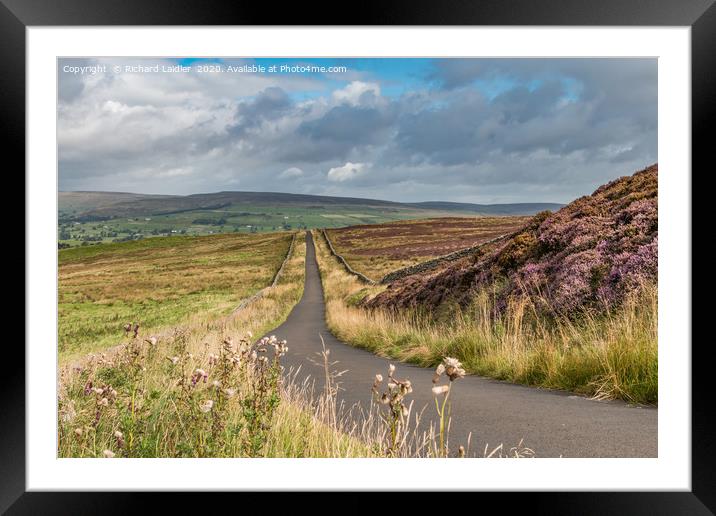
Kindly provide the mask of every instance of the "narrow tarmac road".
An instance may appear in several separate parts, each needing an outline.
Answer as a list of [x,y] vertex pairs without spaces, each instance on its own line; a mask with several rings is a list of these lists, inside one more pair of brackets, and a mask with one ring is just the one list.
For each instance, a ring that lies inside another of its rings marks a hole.
[[[450,440],[452,450],[467,442],[467,435],[472,432],[470,455],[482,455],[487,443],[490,449],[502,443],[507,450],[523,439],[524,445],[532,449],[537,457],[656,457],[658,452],[657,439],[657,409],[650,407],[634,407],[619,401],[595,401],[566,392],[541,389],[507,383],[476,376],[468,376],[455,382],[452,394],[452,417]],[[303,297],[283,324],[270,333],[288,341],[289,351],[282,361],[287,368],[301,367],[299,379],[310,375],[320,387],[324,379],[323,368],[316,364],[321,348],[321,336],[330,352],[330,359],[338,362],[333,369],[348,370],[340,379],[342,390],[339,397],[348,405],[359,403],[367,407],[371,397],[371,388],[375,374],[380,373],[386,378],[389,363],[396,365],[396,378],[412,380],[413,392],[407,399],[415,401],[413,410],[426,407],[421,425],[435,417],[434,399],[431,391],[433,370],[389,360],[340,342],[330,333],[325,323],[323,293],[312,237],[306,233],[306,277]]]

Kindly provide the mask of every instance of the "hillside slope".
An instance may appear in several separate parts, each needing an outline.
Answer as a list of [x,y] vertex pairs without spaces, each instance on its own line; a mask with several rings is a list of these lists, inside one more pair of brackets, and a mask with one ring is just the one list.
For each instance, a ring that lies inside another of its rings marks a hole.
[[[446,202],[406,203],[372,199],[272,192],[252,192],[226,191],[213,193],[195,194],[183,196],[143,196],[135,194],[113,194],[105,192],[96,192],[96,198],[85,204],[83,210],[75,210],[77,220],[90,221],[108,220],[113,218],[154,216],[196,211],[221,209],[234,205],[291,206],[317,210],[338,206],[355,208],[366,207],[392,212],[427,213],[458,213],[491,215],[532,215],[541,210],[554,208],[562,205],[543,203],[528,203],[483,205]],[[62,192],[60,200],[61,206],[73,197],[90,197],[94,192]],[[108,199],[106,203],[99,202],[104,198]]]
[[601,309],[620,303],[628,293],[636,290],[645,283],[655,283],[657,279],[658,217],[658,164],[629,176],[620,178],[598,188],[592,195],[581,197],[554,213],[544,212],[537,214],[521,232],[503,244],[481,255],[465,259],[436,273],[412,276],[391,284],[387,290],[365,304],[370,307],[409,307],[420,306],[433,309],[446,302],[456,302],[466,306],[479,288],[493,291],[498,309],[503,309],[514,295],[525,294],[535,301],[535,306],[542,312],[565,314],[584,307]]
[[387,201],[295,194],[267,192],[219,192],[181,196],[170,196],[163,198],[151,198],[131,200],[102,207],[97,207],[80,214],[81,217],[90,220],[98,220],[117,217],[155,215],[178,213],[198,210],[217,209],[241,203],[266,205],[326,205],[373,206],[385,208],[403,208],[401,204]]
[[58,191],[58,210],[60,214],[69,215],[77,214],[103,207],[105,208],[120,203],[128,203],[148,199],[167,199],[172,196],[141,194],[122,192],[82,191]]

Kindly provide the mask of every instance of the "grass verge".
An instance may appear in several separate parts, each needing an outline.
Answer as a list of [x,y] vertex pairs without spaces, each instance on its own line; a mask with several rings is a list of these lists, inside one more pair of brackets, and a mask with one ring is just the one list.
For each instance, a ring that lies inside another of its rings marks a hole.
[[327,324],[336,337],[346,342],[382,355],[424,366],[436,366],[446,355],[460,359],[468,372],[540,387],[563,389],[599,398],[616,398],[635,403],[654,404],[658,403],[657,329],[658,299],[656,286],[648,286],[630,298],[617,310],[605,316],[595,316],[585,313],[573,320],[547,320],[538,318],[525,300],[515,301],[501,318],[493,317],[491,296],[484,292],[476,296],[471,306],[463,309],[452,307],[443,314],[421,314],[414,311],[397,312],[365,309],[355,305],[363,297],[379,292],[383,287],[366,287],[342,269],[330,252],[320,235],[313,235],[324,288]]

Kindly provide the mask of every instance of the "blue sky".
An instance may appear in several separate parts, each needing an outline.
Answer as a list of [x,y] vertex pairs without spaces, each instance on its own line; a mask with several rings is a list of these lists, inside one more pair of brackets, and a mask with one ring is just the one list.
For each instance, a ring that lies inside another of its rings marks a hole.
[[[334,58],[302,58],[298,59],[276,58],[255,58],[244,60],[248,63],[254,63],[266,66],[288,64],[299,62],[328,67],[346,66],[350,73],[360,73],[364,79],[378,81],[383,84],[383,95],[395,97],[410,91],[435,86],[437,81],[432,75],[435,71],[435,59],[415,58],[387,58],[383,59],[367,58],[338,59]],[[489,80],[477,79],[471,84],[490,99],[516,86],[518,81],[505,77],[498,77]],[[306,74],[322,81],[321,89],[294,93],[306,98],[315,97],[342,86],[345,81],[338,77],[322,77],[320,73]],[[231,61],[223,58],[176,58],[177,63],[187,66],[195,64],[215,63],[219,64]],[[530,89],[537,88],[542,81],[534,80],[527,83]],[[565,77],[565,83],[570,83],[570,79]]]
[[[278,58],[246,59],[240,58],[192,59],[97,58],[61,60],[59,73],[58,139],[60,188],[64,190],[102,190],[182,194],[228,190],[276,191],[379,198],[402,201],[444,200],[485,203],[553,201],[567,202],[614,178],[631,173],[657,161],[657,64],[655,59],[443,59],[368,58],[350,59]],[[343,73],[200,73],[196,66],[209,63],[221,66],[303,64],[331,67],[346,66]],[[192,67],[188,73],[112,72],[113,67],[135,64],[169,66],[176,63]],[[97,74],[62,72],[66,64],[78,67],[108,64],[108,72]]]
[[[384,85],[383,94],[389,96],[398,96],[408,91],[424,87],[428,83],[430,74],[433,69],[432,60],[424,59],[393,58],[389,59],[361,58],[344,59],[328,58],[302,58],[298,59],[276,58],[254,58],[244,60],[248,63],[254,63],[266,66],[299,63],[308,63],[313,65],[329,67],[344,66],[348,68],[350,74],[359,74],[366,79],[379,81]],[[296,98],[308,98],[315,97],[340,87],[345,83],[345,79],[333,76],[323,76],[317,73],[309,73],[305,75],[321,80],[320,89],[312,91],[295,92]],[[211,63],[224,64],[232,61],[224,58],[184,58],[174,60],[180,64],[187,66],[195,64]],[[486,85],[485,91],[489,91],[492,85]],[[285,73],[277,75],[290,75]]]

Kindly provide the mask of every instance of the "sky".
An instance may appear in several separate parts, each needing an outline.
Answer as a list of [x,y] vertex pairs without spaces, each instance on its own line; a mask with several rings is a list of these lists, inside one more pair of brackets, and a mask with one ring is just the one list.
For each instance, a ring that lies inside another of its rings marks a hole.
[[457,59],[404,59],[382,58],[342,59],[226,59],[73,58],[58,60],[58,169],[60,190],[92,190],[181,195],[222,191],[264,191],[359,197],[409,202],[434,200],[478,203],[567,202],[592,192],[599,185],[657,162],[657,59]]

